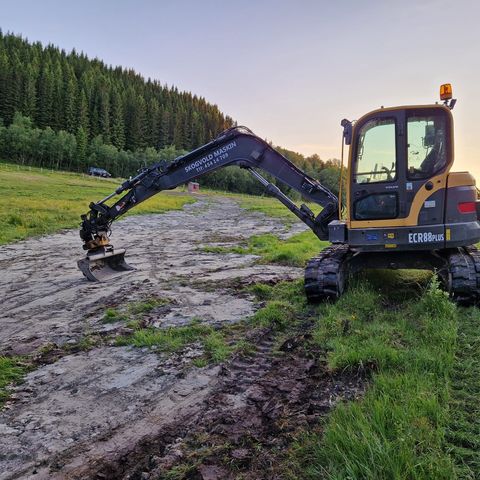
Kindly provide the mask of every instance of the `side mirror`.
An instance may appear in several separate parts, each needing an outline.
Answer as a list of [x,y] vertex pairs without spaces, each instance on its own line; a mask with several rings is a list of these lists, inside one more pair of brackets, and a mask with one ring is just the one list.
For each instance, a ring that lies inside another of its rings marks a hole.
[[343,137],[346,145],[350,145],[352,140],[352,123],[346,119],[341,120],[341,125],[343,128]]

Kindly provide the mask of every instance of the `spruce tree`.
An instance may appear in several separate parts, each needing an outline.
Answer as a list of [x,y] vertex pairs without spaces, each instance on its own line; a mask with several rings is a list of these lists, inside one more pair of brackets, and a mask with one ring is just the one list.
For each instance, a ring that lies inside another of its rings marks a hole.
[[106,87],[102,85],[102,87],[98,89],[96,97],[96,109],[98,113],[98,132],[102,137],[105,143],[110,143],[111,136],[110,117],[110,100],[108,91]]
[[9,72],[9,63],[7,53],[0,43],[0,118],[5,120],[6,110],[6,101],[5,103],[8,82]]
[[115,87],[112,91],[111,97],[110,113],[111,111],[111,141],[113,145],[119,149],[124,149],[125,145],[125,129],[124,116],[123,105],[121,97],[117,89]]
[[88,140],[88,136],[87,132],[83,126],[79,126],[76,136],[76,167],[77,171],[85,170],[86,164],[87,152]]
[[82,90],[77,98],[77,104],[76,108],[77,114],[77,129],[82,128],[88,135],[89,127],[89,120],[88,103],[85,91]]
[[77,81],[72,66],[65,64],[64,67],[64,90],[63,101],[64,123],[63,128],[70,133],[74,133],[77,128],[77,112],[76,108],[77,102]]
[[175,113],[175,122],[173,138],[173,142],[174,146],[178,149],[183,149],[186,145],[185,146],[184,118],[184,114],[183,110],[177,110]]
[[21,106],[21,87],[22,79],[21,72],[22,66],[19,59],[17,51],[14,51],[10,59],[8,67],[9,69],[7,76],[4,104],[4,120],[8,123],[12,122],[14,117],[15,112],[20,110]]
[[138,95],[132,88],[128,94],[127,98],[126,115],[126,147],[131,150],[142,148],[146,146],[146,108],[145,101],[142,96]]
[[29,117],[33,119],[36,113],[36,101],[37,97],[36,92],[36,79],[34,66],[30,64],[25,67],[23,80],[22,84],[21,107],[21,111],[24,115]]
[[63,107],[64,101],[64,87],[63,74],[60,61],[57,58],[53,66],[53,96],[52,115],[50,125],[54,130],[59,130],[64,129],[65,120]]
[[161,146],[164,147],[170,146],[172,144],[171,127],[171,112],[167,105],[162,112],[161,123],[160,133],[161,139]]
[[44,128],[52,124],[52,113],[54,93],[54,85],[52,72],[49,57],[44,59],[44,60],[38,81],[37,90],[38,94],[37,109],[36,123],[40,128]]
[[159,123],[159,106],[158,101],[153,97],[147,104],[147,121],[146,142],[148,146],[158,147],[159,141],[160,128]]

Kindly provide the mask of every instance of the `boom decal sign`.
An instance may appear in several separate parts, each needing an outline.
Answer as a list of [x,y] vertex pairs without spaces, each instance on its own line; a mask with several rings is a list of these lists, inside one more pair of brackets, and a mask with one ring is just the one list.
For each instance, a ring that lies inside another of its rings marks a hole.
[[194,162],[190,164],[185,167],[185,172],[188,173],[194,170],[198,173],[200,173],[213,166],[217,164],[221,161],[227,159],[229,155],[229,151],[237,146],[236,142],[233,141],[228,144],[222,147]]
[[421,232],[417,233],[408,233],[408,243],[422,243],[437,242],[444,241],[444,233],[437,233],[437,234],[430,232]]

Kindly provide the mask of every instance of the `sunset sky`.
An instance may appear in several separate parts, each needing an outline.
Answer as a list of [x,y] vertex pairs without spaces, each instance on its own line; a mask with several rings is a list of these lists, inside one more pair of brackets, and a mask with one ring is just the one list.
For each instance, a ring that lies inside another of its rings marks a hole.
[[218,105],[222,111],[276,144],[306,154],[317,153],[324,159],[340,157],[340,120],[345,117],[351,120],[382,105],[431,103],[437,100],[440,83],[452,82],[458,103],[454,111],[456,123],[456,170],[468,169],[480,179],[480,148],[477,142],[480,77],[480,3],[472,0],[381,1],[245,0],[241,2],[205,0],[136,0],[68,1],[0,0],[0,28],[20,34],[32,41],[50,42],[67,50],[75,48],[110,64],[133,68],[143,75],[197,94]]

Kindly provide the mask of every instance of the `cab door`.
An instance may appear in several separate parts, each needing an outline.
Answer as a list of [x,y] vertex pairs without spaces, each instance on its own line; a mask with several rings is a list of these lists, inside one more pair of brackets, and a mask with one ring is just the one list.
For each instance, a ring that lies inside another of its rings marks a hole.
[[[360,121],[355,127],[355,137],[352,154],[351,174],[350,219],[354,221],[370,221],[401,218],[406,216],[405,201],[405,173],[405,141],[404,134],[405,112],[401,110],[395,111],[376,112]],[[370,227],[375,227],[374,221]]]
[[453,161],[452,140],[452,134],[453,130],[451,113],[442,106],[434,106],[419,108],[410,108],[406,110],[406,182],[405,187],[407,204],[411,207],[424,191],[432,192],[423,202],[416,219],[419,225],[432,225],[444,223],[447,173]]

